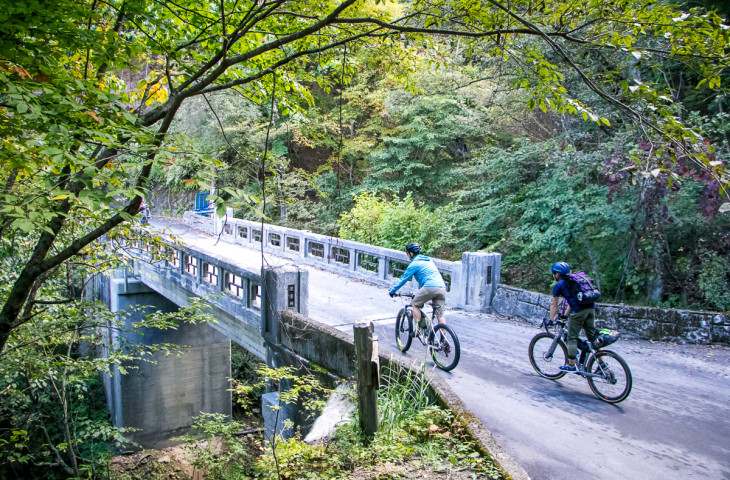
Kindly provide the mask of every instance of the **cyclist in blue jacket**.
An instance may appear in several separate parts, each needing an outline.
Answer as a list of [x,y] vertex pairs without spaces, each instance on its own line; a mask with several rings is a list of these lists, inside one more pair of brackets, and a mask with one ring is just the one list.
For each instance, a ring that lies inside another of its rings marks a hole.
[[427,256],[420,254],[421,245],[412,241],[406,247],[406,252],[410,260],[410,264],[400,278],[398,283],[392,287],[389,293],[391,297],[409,280],[414,276],[418,283],[419,289],[412,300],[411,305],[419,308],[413,308],[413,319],[416,325],[420,321],[422,308],[426,302],[430,300],[439,323],[446,324],[444,314],[446,295],[446,285],[434,262]]

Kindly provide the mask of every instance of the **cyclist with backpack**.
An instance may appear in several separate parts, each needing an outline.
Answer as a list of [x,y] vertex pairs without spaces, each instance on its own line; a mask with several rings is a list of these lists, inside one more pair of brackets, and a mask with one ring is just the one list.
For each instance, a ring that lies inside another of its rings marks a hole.
[[578,371],[575,362],[577,351],[577,342],[581,329],[585,330],[587,338],[592,341],[597,337],[598,331],[595,326],[595,312],[594,303],[600,296],[600,292],[593,286],[589,277],[582,272],[570,275],[570,266],[564,262],[557,262],[552,265],[551,272],[555,281],[549,318],[553,322],[558,312],[558,297],[563,297],[568,305],[568,310],[563,313],[568,314],[568,335],[566,343],[568,348],[568,363],[560,367],[561,371],[572,372]]
[[439,323],[446,324],[444,313],[446,294],[446,285],[434,262],[427,256],[420,254],[422,248],[420,244],[412,242],[405,247],[410,263],[397,284],[393,286],[389,292],[391,297],[409,280],[414,276],[420,287],[410,305],[417,308],[413,308],[413,321],[417,326],[421,317],[421,309],[426,302],[430,300]]

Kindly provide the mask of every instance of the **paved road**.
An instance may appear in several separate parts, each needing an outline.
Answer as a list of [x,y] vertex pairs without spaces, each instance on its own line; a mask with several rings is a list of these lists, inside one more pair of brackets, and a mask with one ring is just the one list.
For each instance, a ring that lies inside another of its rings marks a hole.
[[[532,369],[527,356],[527,345],[538,329],[531,325],[490,315],[471,315],[452,310],[447,319],[458,333],[462,346],[462,361],[451,374],[443,374],[454,390],[493,433],[498,441],[534,479],[730,479],[730,410],[728,406],[730,387],[730,350],[726,347],[696,346],[678,346],[640,341],[619,341],[613,348],[623,356],[632,369],[634,387],[628,399],[618,405],[610,405],[595,398],[584,379],[571,374],[556,382],[541,378]],[[394,349],[392,325],[378,326],[378,335]],[[417,347],[407,355],[415,357],[424,353],[424,347]]]
[[[539,377],[532,369],[527,356],[528,341],[539,331],[535,326],[493,315],[468,313],[454,310],[447,312],[448,321],[456,330],[462,344],[462,360],[452,373],[440,372],[455,391],[492,432],[498,441],[535,480],[607,479],[660,480],[687,479],[730,479],[730,347],[719,346],[677,345],[642,341],[621,340],[611,347],[622,355],[631,367],[635,385],[628,399],[615,406],[595,399],[584,379],[571,374],[556,382]],[[374,320],[381,347],[396,352],[393,331],[393,318],[401,303],[400,299],[390,299],[385,289],[335,275],[312,267],[300,266],[310,271],[309,317],[351,333],[353,321],[364,318]],[[215,242],[214,238],[188,231],[178,225],[168,224],[191,246],[233,259],[242,266],[261,268],[261,253],[238,246]],[[425,348],[415,344],[406,355],[410,358],[424,358]],[[293,263],[266,254],[265,259],[270,264]]]

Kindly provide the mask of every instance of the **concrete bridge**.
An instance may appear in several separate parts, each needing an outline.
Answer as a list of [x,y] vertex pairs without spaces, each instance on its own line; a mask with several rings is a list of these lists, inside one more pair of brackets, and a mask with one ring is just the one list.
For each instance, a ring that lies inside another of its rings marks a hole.
[[[154,343],[165,342],[190,346],[190,351],[178,358],[157,358],[155,364],[141,364],[133,375],[113,375],[105,380],[109,403],[115,425],[140,429],[131,438],[144,445],[151,445],[185,431],[192,417],[200,411],[231,413],[229,340],[235,342],[271,366],[291,365],[291,356],[303,353],[282,347],[281,311],[291,311],[308,315],[322,323],[339,327],[350,327],[357,319],[391,320],[398,309],[385,291],[407,267],[407,256],[402,252],[269,225],[234,219],[222,225],[217,218],[188,213],[181,224],[156,224],[157,231],[170,233],[181,242],[168,241],[162,246],[141,240],[125,245],[131,266],[95,280],[93,295],[104,300],[114,312],[132,305],[148,305],[148,309],[138,312],[127,320],[131,324],[154,309],[169,312],[186,305],[194,298],[206,297],[209,312],[218,322],[208,325],[184,325],[172,332],[145,331],[142,337],[130,332],[123,341]],[[488,311],[499,279],[500,254],[464,253],[462,262],[435,260],[447,283],[447,305],[474,311]],[[316,362],[340,376],[351,376],[351,359],[344,357],[332,363],[329,358],[317,358]],[[326,346],[300,344],[300,350],[311,352]],[[109,342],[121,341],[121,337],[112,337]],[[374,284],[382,286],[383,290],[373,289]],[[310,303],[310,292],[316,296]]]
[[[119,272],[110,279],[98,279],[96,289],[114,311],[132,303],[172,310],[189,302],[192,297],[216,294],[209,302],[218,324],[193,326],[164,339],[192,346],[183,358],[158,359],[157,365],[145,365],[138,373],[106,379],[115,425],[145,428],[135,439],[148,445],[185,430],[198,411],[229,413],[230,339],[273,365],[286,364],[287,346],[346,377],[349,351],[336,341],[325,348],[313,348],[311,338],[291,338],[286,326],[307,316],[329,326],[318,328],[318,340],[351,334],[353,322],[366,318],[375,322],[383,350],[397,351],[392,341],[392,322],[401,302],[388,298],[386,289],[407,260],[402,253],[301,232],[239,220],[223,221],[186,213],[185,223],[156,221],[155,228],[175,234],[180,242],[159,253],[142,244],[134,246],[140,257],[132,272]],[[451,374],[436,373],[494,432],[490,448],[516,479],[529,475],[510,458],[515,457],[533,478],[654,478],[661,473],[664,478],[730,478],[727,462],[728,447],[722,439],[730,429],[730,421],[717,412],[723,405],[706,397],[727,394],[727,376],[723,368],[730,358],[727,348],[720,347],[701,373],[692,369],[685,385],[666,385],[634,368],[635,388],[631,398],[618,408],[594,400],[585,384],[544,382],[533,375],[526,359],[526,346],[536,329],[486,313],[505,300],[499,290],[499,257],[483,253],[465,254],[461,262],[437,262],[451,286],[448,318],[462,339],[462,364]],[[638,340],[642,348],[622,353],[632,366],[651,366],[663,378],[671,378],[675,368],[692,368],[693,360],[657,352],[657,346]],[[652,394],[642,394],[643,385],[650,385],[662,399],[664,411],[683,408],[699,394],[693,416],[675,426],[652,422],[657,418]],[[508,288],[508,296],[519,297],[509,306],[516,311],[541,308],[541,298]],[[709,327],[712,336],[712,315],[691,320],[690,331]],[[580,446],[581,454],[551,449],[557,442]],[[423,352],[412,350],[407,357],[418,360]],[[642,349],[660,357],[642,358]],[[284,309],[302,313],[279,315]],[[157,252],[157,260],[143,259]]]

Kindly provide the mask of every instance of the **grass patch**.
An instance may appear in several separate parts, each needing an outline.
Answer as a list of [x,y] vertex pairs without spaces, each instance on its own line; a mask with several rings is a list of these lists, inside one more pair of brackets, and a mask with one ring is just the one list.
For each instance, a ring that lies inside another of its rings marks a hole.
[[322,479],[405,479],[413,478],[502,479],[501,473],[488,459],[481,455],[472,441],[467,436],[461,424],[450,411],[435,405],[428,395],[428,384],[425,368],[416,372],[397,366],[383,368],[381,375],[381,386],[378,397],[380,428],[368,446],[359,430],[357,420],[338,429],[333,440],[325,445],[311,446],[295,438],[277,444],[275,460],[271,454],[263,455],[255,465],[255,477],[271,479],[287,478]]

